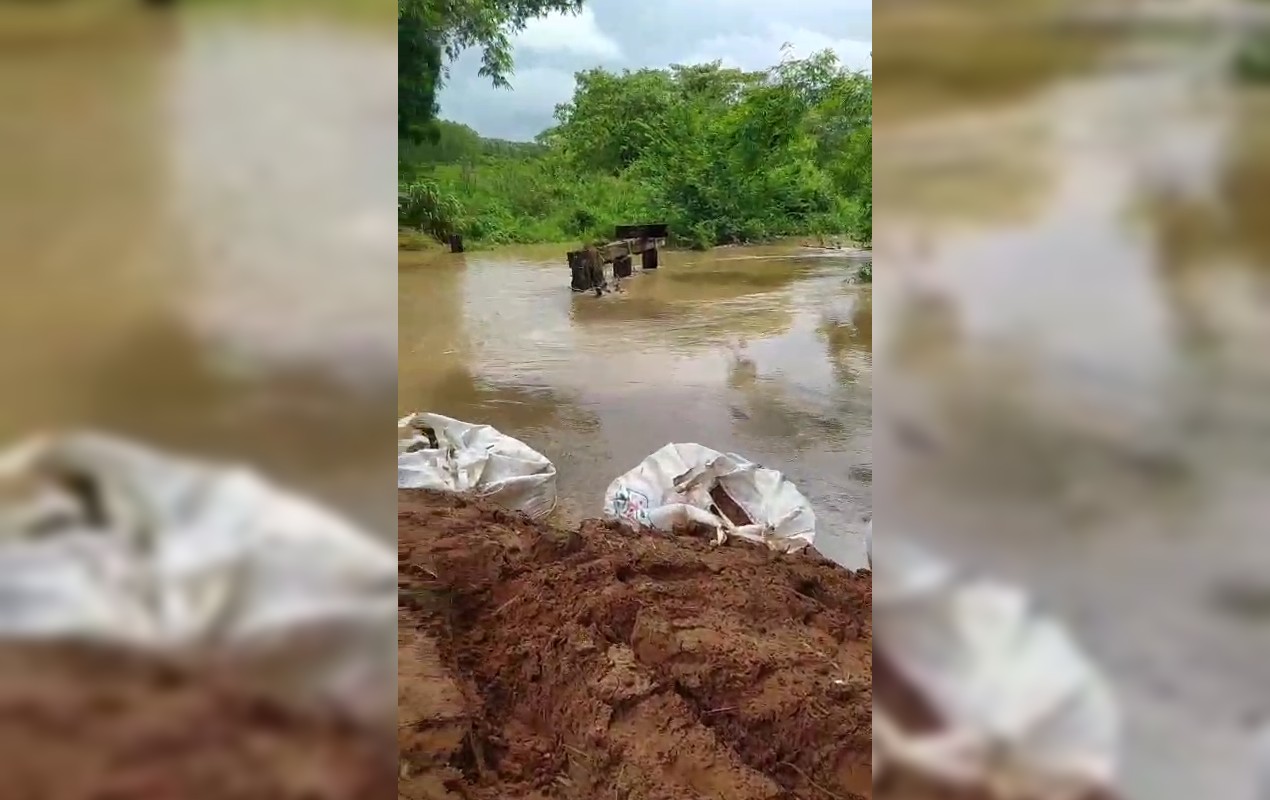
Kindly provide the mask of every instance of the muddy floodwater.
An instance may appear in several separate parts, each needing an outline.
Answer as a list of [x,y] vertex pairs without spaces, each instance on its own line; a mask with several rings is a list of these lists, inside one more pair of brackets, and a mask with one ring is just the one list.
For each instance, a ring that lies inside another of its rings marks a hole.
[[[1250,734],[1270,716],[1270,364],[1270,90],[1231,79],[1231,55],[1250,32],[1242,26],[1196,25],[1231,3],[1172,3],[1170,24],[1121,28],[1090,49],[1044,25],[993,38],[991,22],[966,20],[993,53],[964,52],[975,90],[960,98],[945,90],[939,108],[903,107],[904,89],[922,96],[921,82],[880,77],[880,97],[897,99],[877,133],[877,329],[880,369],[875,404],[878,536],[893,531],[922,539],[974,567],[1030,586],[1043,606],[1058,611],[1114,682],[1127,714],[1125,778],[1131,799],[1251,798]],[[904,26],[880,10],[878,53],[888,53],[887,32]],[[1011,58],[1045,64],[1021,83]],[[920,40],[908,40],[913,58],[923,53]],[[1161,4],[1134,7],[1146,16]]]
[[544,452],[559,467],[560,519],[573,522],[599,514],[607,484],[667,442],[693,442],[740,454],[787,474],[812,501],[817,516],[818,544],[826,555],[852,566],[863,562],[859,523],[871,509],[871,291],[849,281],[868,254],[849,251],[823,252],[793,245],[723,248],[708,253],[664,252],[661,269],[624,280],[620,291],[599,297],[570,292],[564,245],[508,248],[454,255],[400,253],[398,411],[430,410],[466,420],[491,424]]
[[391,190],[396,172],[393,135],[395,42],[390,33],[328,20],[251,20],[211,13],[162,19],[144,14],[139,3],[78,3],[83,12],[60,21],[29,9],[27,36],[8,26],[0,33],[0,104],[7,110],[0,124],[0,418],[0,443],[41,431],[95,427],[182,452],[247,462],[392,536],[391,426],[396,344],[394,252]]

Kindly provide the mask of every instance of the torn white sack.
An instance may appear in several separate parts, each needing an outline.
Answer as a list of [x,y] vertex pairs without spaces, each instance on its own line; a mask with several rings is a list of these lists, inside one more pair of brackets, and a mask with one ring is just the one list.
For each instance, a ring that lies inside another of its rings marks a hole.
[[308,698],[323,697],[364,713],[384,713],[391,707],[395,657],[396,558],[390,548],[320,507],[274,487],[247,469],[223,468],[170,456],[97,433],[35,438],[0,454],[0,639],[76,639],[112,643],[200,661],[225,660],[250,667],[243,673]]
[[429,489],[458,493],[467,493],[486,498],[506,508],[523,512],[535,520],[547,516],[555,507],[557,495],[556,482],[557,472],[554,463],[521,441],[506,435],[491,426],[473,424],[432,413],[414,413],[398,421],[399,433],[408,433],[398,441],[398,489]]
[[[694,443],[671,443],[652,454],[632,470],[613,480],[605,494],[603,516],[634,526],[670,531],[675,525],[694,522],[714,528],[721,539],[733,536],[764,544],[775,550],[794,552],[814,543],[815,515],[809,502],[789,480],[776,470],[764,468],[736,454],[726,454]],[[735,521],[710,492],[719,491],[749,518]]]
[[975,785],[1004,800],[1074,800],[1094,789],[1110,789],[1116,780],[1120,742],[1119,708],[1108,684],[1059,622],[1037,610],[1023,591],[1006,584],[962,575],[921,548],[885,535],[875,549],[870,525],[868,544],[874,583],[874,641],[904,679],[926,699],[945,725],[939,732],[918,734],[905,731],[879,704],[874,707],[874,775],[894,763],[954,785]]

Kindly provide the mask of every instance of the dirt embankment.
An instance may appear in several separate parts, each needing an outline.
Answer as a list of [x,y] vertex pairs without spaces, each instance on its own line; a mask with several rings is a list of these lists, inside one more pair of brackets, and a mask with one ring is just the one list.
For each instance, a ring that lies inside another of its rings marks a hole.
[[402,492],[399,498],[399,698],[400,796],[409,800],[617,799],[854,800],[871,796],[871,580],[811,555],[781,556],[742,543],[719,548],[690,537],[637,535],[594,521],[573,532],[555,531],[481,503],[423,492]]
[[356,800],[391,797],[396,781],[390,738],[371,735],[327,714],[305,712],[240,690],[220,676],[198,675],[145,657],[105,647],[6,644],[0,647],[0,797],[31,800]]

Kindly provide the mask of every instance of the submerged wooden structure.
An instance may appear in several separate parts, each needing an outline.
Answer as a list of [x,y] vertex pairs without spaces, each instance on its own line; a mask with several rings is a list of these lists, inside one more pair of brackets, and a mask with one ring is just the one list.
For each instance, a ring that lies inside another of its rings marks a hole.
[[656,270],[659,265],[659,247],[665,246],[668,235],[668,226],[664,224],[616,226],[614,240],[607,243],[599,244],[568,252],[567,257],[571,273],[571,289],[576,292],[595,291],[598,296],[608,286],[604,268],[608,264],[612,264],[614,280],[629,277],[633,274],[633,260],[636,255],[640,257],[642,270]]

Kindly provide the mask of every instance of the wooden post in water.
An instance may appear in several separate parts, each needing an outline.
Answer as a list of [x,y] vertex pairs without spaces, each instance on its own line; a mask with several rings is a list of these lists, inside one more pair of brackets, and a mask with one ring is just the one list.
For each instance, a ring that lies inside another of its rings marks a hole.
[[571,289],[576,292],[584,292],[590,290],[590,273],[587,267],[584,251],[571,251],[566,254],[571,272]]
[[659,265],[659,250],[654,246],[643,250],[642,255],[642,268],[645,270],[656,270]]
[[463,253],[464,251],[463,241],[461,235],[453,234],[449,238],[449,244],[451,253]]
[[594,290],[597,296],[601,295],[606,283],[604,275],[604,261],[598,248],[594,246],[589,246],[583,251],[590,282],[590,288]]
[[629,278],[632,274],[632,259],[630,255],[623,255],[616,258],[613,263],[614,274],[615,278]]

